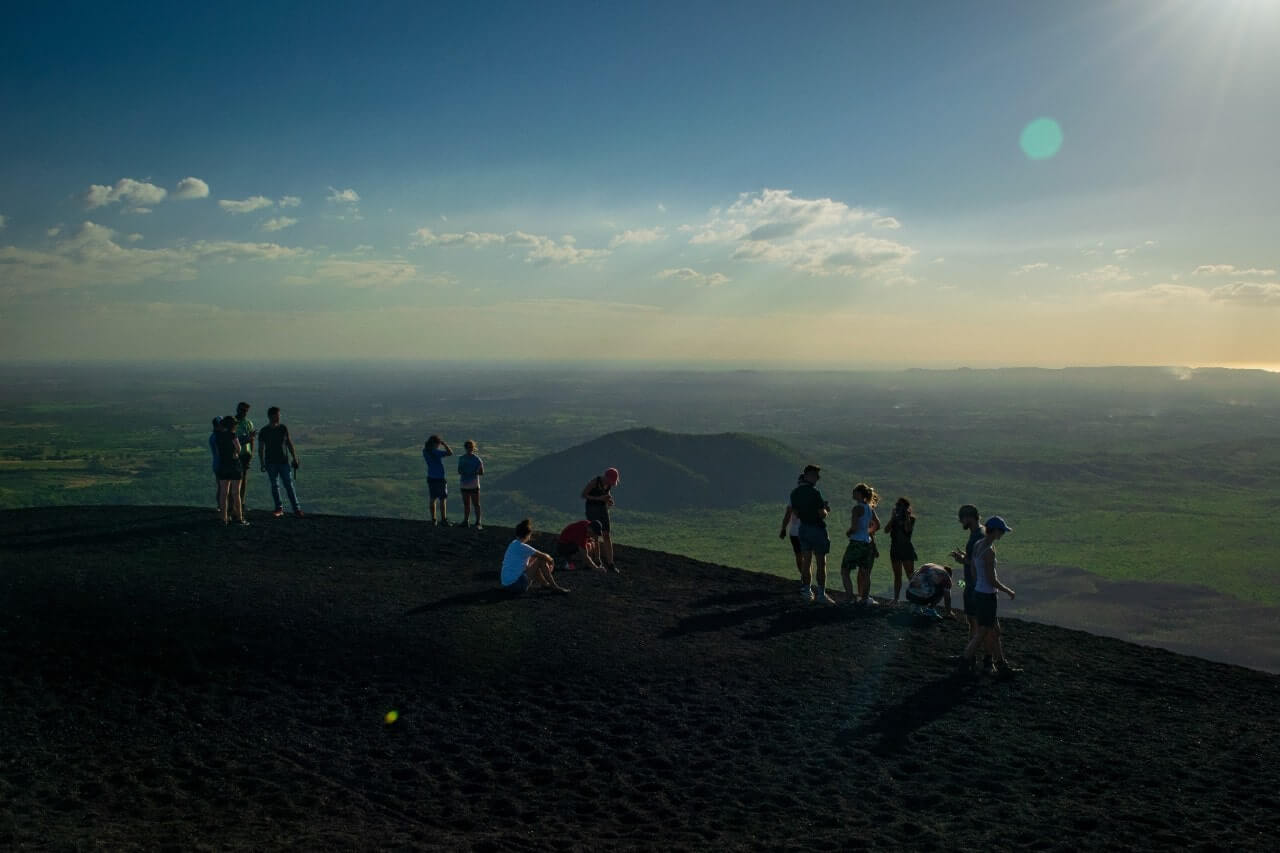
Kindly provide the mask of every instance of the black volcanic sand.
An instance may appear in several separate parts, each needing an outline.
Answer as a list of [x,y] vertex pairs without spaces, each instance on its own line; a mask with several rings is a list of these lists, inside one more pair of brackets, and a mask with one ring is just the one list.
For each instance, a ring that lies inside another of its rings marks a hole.
[[572,573],[570,596],[501,597],[493,589],[508,531],[437,530],[413,522],[330,517],[272,519],[255,514],[248,529],[222,529],[209,510],[121,507],[0,512],[0,848],[37,850],[680,849],[1273,849],[1280,808],[1280,677],[1037,624],[1006,622],[1011,654],[1027,671],[1014,682],[954,679],[949,658],[964,642],[961,624],[918,626],[887,606],[866,612],[800,604],[796,583],[652,552],[619,548],[623,577]]

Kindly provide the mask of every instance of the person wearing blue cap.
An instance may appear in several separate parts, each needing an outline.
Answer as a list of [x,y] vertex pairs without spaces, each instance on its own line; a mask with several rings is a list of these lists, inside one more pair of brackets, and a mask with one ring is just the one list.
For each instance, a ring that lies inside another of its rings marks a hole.
[[994,657],[997,674],[1001,677],[1008,677],[1020,671],[1011,665],[1004,654],[1000,627],[997,616],[997,591],[1004,592],[1012,601],[1015,596],[1014,590],[1000,582],[997,572],[997,562],[994,544],[1013,530],[1001,516],[993,516],[984,523],[985,535],[974,548],[972,558],[975,580],[973,598],[977,628],[964,651],[961,663],[962,672],[972,673],[974,660],[977,650],[985,646]]

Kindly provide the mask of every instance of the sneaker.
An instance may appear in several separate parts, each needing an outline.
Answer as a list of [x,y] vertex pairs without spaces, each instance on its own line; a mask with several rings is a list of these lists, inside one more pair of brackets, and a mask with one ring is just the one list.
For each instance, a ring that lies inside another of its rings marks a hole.
[[869,595],[864,598],[860,601],[863,605],[874,606],[879,604],[879,602],[871,596]]
[[284,513],[283,508],[276,508],[272,514],[274,518],[278,518],[283,517]]
[[239,526],[250,526],[250,522],[246,520],[242,519],[241,519],[237,522]]
[[835,605],[836,603],[834,599],[830,595],[825,592],[816,595],[814,601],[819,604],[830,605]]
[[482,531],[484,529],[482,525],[479,523],[474,524],[474,529],[478,531]]
[[301,518],[305,517],[304,512],[300,509],[296,509],[294,512],[294,517]]
[[812,603],[814,600],[814,593],[812,587],[808,585],[803,585],[800,594],[803,602]]

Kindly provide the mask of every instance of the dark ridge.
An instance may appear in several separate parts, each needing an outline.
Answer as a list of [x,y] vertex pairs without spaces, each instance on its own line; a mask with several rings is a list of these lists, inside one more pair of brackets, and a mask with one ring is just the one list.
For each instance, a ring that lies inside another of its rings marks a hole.
[[564,511],[580,512],[582,505],[579,495],[586,482],[610,466],[622,472],[622,484],[617,493],[618,502],[638,511],[665,512],[685,507],[726,508],[765,501],[781,504],[786,496],[777,485],[795,481],[803,462],[794,451],[770,439],[742,433],[698,434],[673,433],[651,428],[641,428],[607,434],[564,451],[539,458],[502,478],[502,489],[522,494],[532,504]]
[[0,512],[0,849],[249,851],[280,849],[584,850],[1105,849],[1272,849],[1280,786],[1280,677],[1038,624],[1006,621],[1010,653],[1026,670],[1014,681],[957,678],[949,658],[965,639],[958,623],[920,624],[890,607],[854,610],[803,605],[792,581],[619,546],[620,575],[568,573],[572,595],[503,596],[493,589],[508,531],[445,529],[383,518],[252,516],[252,527],[223,529],[207,508],[93,507]]

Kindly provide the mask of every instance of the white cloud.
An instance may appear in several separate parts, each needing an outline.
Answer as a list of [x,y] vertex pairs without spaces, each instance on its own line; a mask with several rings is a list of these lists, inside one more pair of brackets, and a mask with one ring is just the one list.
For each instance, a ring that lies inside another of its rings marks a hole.
[[1132,280],[1133,276],[1123,268],[1113,264],[1108,264],[1075,275],[1074,278],[1094,282],[1120,282]]
[[932,259],[929,263],[936,264],[941,264],[945,262],[945,257],[940,256]]
[[874,220],[872,224],[876,228],[892,230],[897,230],[901,228],[901,223],[894,217],[881,217]]
[[274,260],[304,257],[306,250],[286,248],[272,243],[244,243],[228,241],[201,241],[164,249],[127,248],[115,241],[116,233],[111,229],[86,220],[76,232],[57,241],[49,252],[9,247],[0,248],[0,289],[19,291],[34,291],[98,285],[133,284],[148,280],[182,281],[196,279],[199,264],[205,262],[234,262],[241,259]]
[[123,208],[121,212],[128,214],[136,214],[143,215],[152,213],[152,208],[144,207],[131,207],[127,208]]
[[1203,304],[1210,296],[1202,289],[1174,283],[1160,283],[1143,289],[1127,291],[1115,291],[1104,294],[1104,301],[1138,305],[1142,304],[1153,305]]
[[658,212],[665,214],[667,210],[666,206],[661,202],[657,204],[657,208]]
[[341,190],[329,186],[330,194],[327,198],[328,202],[347,204],[355,204],[360,202],[361,198],[359,194],[353,189],[349,188]]
[[205,198],[209,196],[209,188],[207,183],[199,178],[188,177],[179,181],[173,193],[173,198],[181,200]]
[[1040,270],[1048,269],[1050,265],[1046,262],[1035,262],[1022,265],[1013,270],[1013,275],[1023,275]]
[[315,278],[323,281],[340,283],[358,289],[382,289],[414,284],[433,286],[444,286],[457,283],[452,277],[441,274],[423,275],[417,265],[401,260],[343,260],[331,258],[318,265],[314,271]]
[[123,177],[114,186],[100,185],[91,185],[83,197],[86,208],[92,209],[120,202],[124,203],[138,212],[149,212],[145,206],[162,202],[168,193],[165,189],[150,183]]
[[219,200],[218,205],[225,211],[234,215],[246,214],[264,208],[272,207],[274,203],[264,196],[259,195],[240,200]]
[[275,217],[268,220],[261,226],[262,230],[266,232],[276,232],[295,225],[298,221],[295,217]]
[[46,229],[46,235],[49,237],[56,237],[61,233],[62,229],[62,225],[57,225]]
[[609,248],[614,249],[621,245],[632,244],[647,244],[665,239],[667,235],[663,227],[642,229],[629,229],[615,235],[609,242]]
[[738,260],[786,264],[795,270],[814,275],[871,275],[901,277],[900,267],[916,254],[914,249],[891,240],[871,236],[857,229],[869,221],[886,223],[891,217],[876,217],[869,211],[827,198],[809,199],[797,198],[791,191],[765,189],[758,193],[742,193],[735,202],[722,212],[713,210],[707,222],[693,229],[689,244],[700,245],[737,242],[732,258]]
[[1271,307],[1280,307],[1280,283],[1235,282],[1215,288],[1210,294],[1210,300],[1248,306]]
[[143,239],[143,235],[135,232],[127,235],[125,239],[129,242],[137,242]]
[[301,198],[296,196],[291,196],[285,195],[278,202],[278,206],[281,208],[290,208],[300,206],[302,202]]
[[527,249],[525,262],[537,264],[559,263],[564,264],[575,264],[609,255],[608,249],[579,249],[572,235],[564,235],[559,242],[549,237],[518,231],[502,234],[491,232],[479,232],[437,233],[424,226],[411,234],[411,249],[432,246],[482,248],[496,246],[515,246]]
[[657,278],[664,279],[673,279],[690,282],[696,286],[715,287],[730,282],[730,278],[720,273],[703,274],[689,267],[673,268],[663,270],[657,274]]
[[1193,273],[1197,275],[1231,275],[1273,277],[1278,274],[1275,269],[1241,268],[1231,264],[1210,264],[1197,266]]

